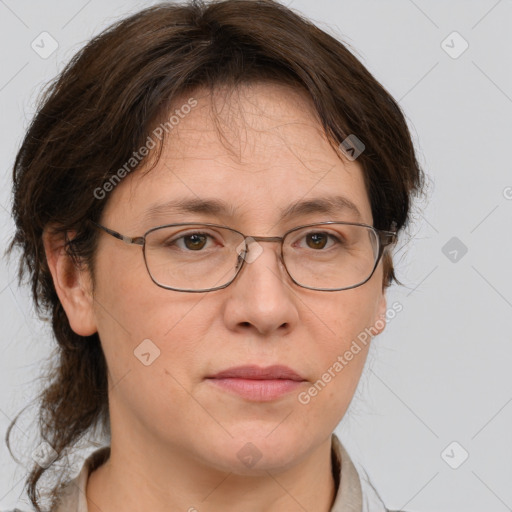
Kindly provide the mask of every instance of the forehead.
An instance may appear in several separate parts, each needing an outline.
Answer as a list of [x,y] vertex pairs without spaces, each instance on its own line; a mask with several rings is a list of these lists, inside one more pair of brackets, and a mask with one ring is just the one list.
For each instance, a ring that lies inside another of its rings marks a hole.
[[216,89],[212,95],[200,90],[197,91],[197,107],[181,119],[168,138],[168,146],[172,151],[172,155],[168,154],[173,160],[186,159],[195,156],[202,158],[207,155],[212,159],[218,159],[242,169],[247,168],[254,172],[276,165],[281,162],[288,164],[293,157],[305,168],[310,167],[310,172],[319,172],[332,162],[333,150],[326,138],[312,102],[305,92],[284,84],[260,82],[242,85],[235,88],[224,87]]
[[[345,200],[345,216],[352,214],[351,220],[371,223],[371,210],[366,192],[361,166],[355,161],[348,161],[329,144],[310,99],[303,92],[281,84],[259,83],[242,86],[235,89],[218,89],[212,97],[203,90],[199,90],[181,100],[184,106],[192,96],[196,102],[193,108],[180,108],[180,101],[176,101],[169,115],[173,117],[174,123],[168,135],[157,165],[147,173],[136,171],[123,180],[112,195],[108,205],[110,209],[125,209],[125,213],[136,212],[139,219],[149,219],[153,214],[165,216],[167,203],[195,203],[196,207],[204,201],[222,203],[223,215],[243,220],[246,216],[263,220],[282,217],[285,212],[294,213],[294,205],[301,201],[313,202],[323,198],[339,205]],[[360,213],[359,219],[355,217],[357,209]]]

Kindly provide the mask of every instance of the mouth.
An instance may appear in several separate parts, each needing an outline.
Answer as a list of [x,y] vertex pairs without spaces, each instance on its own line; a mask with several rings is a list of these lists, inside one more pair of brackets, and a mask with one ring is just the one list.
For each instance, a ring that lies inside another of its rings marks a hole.
[[205,379],[223,391],[236,394],[249,401],[264,402],[275,400],[296,390],[307,380],[289,367],[278,365],[266,367],[260,367],[251,365],[229,368]]

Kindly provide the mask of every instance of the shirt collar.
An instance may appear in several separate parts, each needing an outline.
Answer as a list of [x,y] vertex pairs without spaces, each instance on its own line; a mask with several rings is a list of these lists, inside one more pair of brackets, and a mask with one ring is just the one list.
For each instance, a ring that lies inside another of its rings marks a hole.
[[334,502],[330,512],[362,512],[362,489],[359,475],[348,453],[334,432],[331,437],[332,454],[336,458],[337,464],[333,464],[333,471],[339,473],[334,475],[335,481],[339,482]]

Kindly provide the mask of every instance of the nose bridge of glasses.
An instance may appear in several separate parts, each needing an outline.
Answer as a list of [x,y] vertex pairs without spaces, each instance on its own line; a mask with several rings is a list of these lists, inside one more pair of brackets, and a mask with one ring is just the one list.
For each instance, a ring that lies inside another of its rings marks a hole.
[[[256,242],[277,242],[281,243],[284,237],[274,236],[246,236],[244,241],[249,252],[251,252],[251,245]],[[264,249],[260,248],[253,252],[253,257],[257,257]],[[258,254],[254,254],[255,251]]]
[[244,239],[247,241],[247,240],[259,242],[259,241],[276,242],[281,242],[283,239],[283,237],[275,236],[248,236]]
[[[239,265],[241,264],[241,260],[245,260],[246,262],[251,263],[257,259],[263,251],[263,249],[258,242],[276,242],[281,243],[284,237],[274,236],[251,236],[247,235],[242,243],[237,247],[236,251],[239,256]],[[278,257],[281,259],[281,256]]]

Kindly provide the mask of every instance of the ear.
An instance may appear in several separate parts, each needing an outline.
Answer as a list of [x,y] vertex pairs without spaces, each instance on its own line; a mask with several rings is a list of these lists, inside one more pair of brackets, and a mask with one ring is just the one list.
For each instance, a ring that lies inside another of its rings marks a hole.
[[374,336],[381,334],[384,330],[386,326],[386,321],[387,301],[385,291],[383,291],[379,299],[378,299],[374,323],[372,327],[372,331],[376,331],[375,332]]
[[[92,283],[88,269],[80,269],[65,249],[65,234],[53,234],[46,229],[42,237],[48,265],[58,297],[64,309],[72,329],[77,335],[88,336],[97,332],[93,306]],[[75,233],[67,233],[68,237],[73,237]]]

